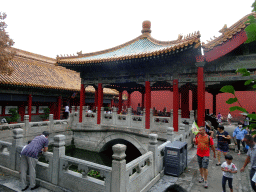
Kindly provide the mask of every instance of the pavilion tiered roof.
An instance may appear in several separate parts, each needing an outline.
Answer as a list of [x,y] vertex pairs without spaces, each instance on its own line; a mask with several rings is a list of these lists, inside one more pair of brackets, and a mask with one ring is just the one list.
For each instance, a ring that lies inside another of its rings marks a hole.
[[78,64],[97,63],[113,61],[132,59],[137,58],[141,58],[150,57],[171,52],[175,52],[177,50],[181,50],[186,47],[193,45],[197,48],[201,45],[200,40],[200,35],[199,31],[191,34],[185,37],[179,35],[177,40],[171,41],[160,41],[155,39],[150,35],[151,31],[150,29],[151,25],[150,21],[143,21],[143,27],[142,34],[136,38],[130,41],[118,46],[105,50],[91,53],[83,54],[81,52],[76,56],[71,56],[61,57],[57,56],[57,64],[69,64],[73,65]]

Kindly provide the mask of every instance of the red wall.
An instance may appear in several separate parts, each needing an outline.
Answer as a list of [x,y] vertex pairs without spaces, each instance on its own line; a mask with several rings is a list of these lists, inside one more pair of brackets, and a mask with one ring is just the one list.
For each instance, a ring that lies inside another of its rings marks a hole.
[[[152,91],[151,94],[151,106],[156,108],[156,110],[160,110],[163,111],[164,107],[167,107],[167,111],[171,111],[169,110],[173,108],[173,102],[172,104],[173,97],[173,93],[169,91]],[[236,92],[236,95],[238,99],[242,106],[243,107],[250,113],[254,111],[256,111],[256,92],[252,91],[248,91],[246,92]],[[234,106],[239,104],[237,103],[230,105],[225,103],[225,102],[228,98],[232,97],[232,94],[221,93],[216,96],[217,101],[216,112],[219,113],[219,112],[225,117],[226,117],[229,111],[229,107]],[[133,109],[137,109],[138,103],[141,103],[141,93],[137,91],[136,91],[131,94],[131,104]],[[210,113],[212,113],[212,103],[213,98],[211,94],[210,93],[206,93],[206,95],[205,100],[206,98],[205,107],[206,109],[210,109]],[[237,118],[241,116],[239,111],[233,111],[235,112],[231,112],[232,116]],[[191,111],[192,107],[192,95],[191,90],[189,94],[190,100],[189,105]]]

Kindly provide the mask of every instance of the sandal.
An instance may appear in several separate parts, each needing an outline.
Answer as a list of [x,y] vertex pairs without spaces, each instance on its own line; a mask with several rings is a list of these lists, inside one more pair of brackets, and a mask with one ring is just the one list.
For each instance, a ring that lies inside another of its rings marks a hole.
[[216,166],[220,166],[221,164],[222,163],[217,163]]

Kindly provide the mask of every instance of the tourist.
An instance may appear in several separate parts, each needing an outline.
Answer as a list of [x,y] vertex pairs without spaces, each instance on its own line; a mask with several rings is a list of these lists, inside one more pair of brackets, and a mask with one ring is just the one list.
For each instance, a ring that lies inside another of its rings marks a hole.
[[186,192],[186,190],[179,185],[177,184],[173,184],[169,186],[164,192]]
[[240,143],[242,143],[243,148],[245,148],[245,144],[243,140],[245,135],[249,133],[245,130],[247,129],[243,129],[242,124],[240,121],[238,124],[238,127],[234,130],[233,135],[233,137],[236,137],[237,144],[238,150],[238,155],[242,154],[241,153],[240,148]]
[[227,154],[226,156],[225,154],[225,162],[223,162],[221,166],[221,170],[223,171],[222,184],[223,192],[226,192],[226,181],[228,181],[228,184],[231,192],[233,192],[232,182],[233,180],[233,176],[236,172],[237,174],[237,167],[232,163],[233,157],[231,155]]
[[138,103],[137,111],[137,115],[141,115],[141,110],[140,103]]
[[251,135],[245,135],[244,140],[245,142],[249,147],[247,154],[247,157],[242,168],[240,170],[242,173],[247,165],[247,164],[251,162],[250,178],[251,186],[254,191],[256,191],[256,185],[255,181],[252,180],[252,178],[254,175],[256,171],[256,144],[255,146],[256,141],[256,137],[253,138]]
[[199,128],[199,132],[197,137],[193,139],[193,143],[194,141],[195,145],[198,145],[197,150],[197,156],[199,167],[200,174],[201,176],[199,180],[199,184],[200,183],[204,182],[204,187],[207,188],[208,188],[208,184],[207,180],[208,174],[208,170],[210,151],[210,147],[211,147],[214,153],[214,158],[216,158],[216,156],[213,139],[209,136],[206,134],[204,126],[202,126]]
[[69,115],[69,107],[66,103],[65,107],[64,111],[65,109],[64,114],[64,119],[68,119]]
[[249,126],[249,122],[250,120],[248,116],[245,116],[244,123],[243,122],[244,126]]
[[231,125],[231,121],[232,117],[230,112],[229,111],[227,118],[228,123]]
[[206,134],[212,137],[213,138],[214,138],[213,135],[214,134],[213,130],[210,125],[206,122],[205,123],[205,128]]
[[24,191],[29,188],[29,185],[26,184],[26,175],[28,167],[29,167],[30,183],[31,190],[33,190],[39,187],[36,183],[35,181],[36,175],[35,168],[38,161],[38,155],[41,151],[46,152],[48,149],[48,139],[49,133],[46,131],[44,131],[41,136],[37,136],[22,150],[21,155],[21,164],[20,168],[21,172],[21,179],[22,191]]
[[219,112],[217,116],[218,123],[221,123],[222,122],[222,118],[223,118],[221,114]]
[[222,152],[224,156],[225,156],[229,150],[229,145],[228,140],[232,139],[231,138],[231,137],[227,131],[224,131],[224,127],[223,125],[219,125],[217,129],[218,130],[216,135],[217,139],[217,152],[218,164],[217,162],[216,166],[220,166],[221,165],[220,161],[221,155]]

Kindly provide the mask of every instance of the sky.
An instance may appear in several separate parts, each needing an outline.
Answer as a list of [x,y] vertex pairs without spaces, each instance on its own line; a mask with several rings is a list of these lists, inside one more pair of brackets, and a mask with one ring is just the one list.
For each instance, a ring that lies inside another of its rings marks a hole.
[[2,0],[0,8],[0,11],[7,14],[6,22],[8,26],[6,30],[15,43],[13,47],[34,53],[54,58],[58,55],[75,54],[80,51],[87,53],[103,50],[117,46],[133,39],[141,35],[142,23],[145,20],[151,20],[151,36],[157,40],[166,41],[176,40],[179,34],[186,35],[199,30],[201,34],[201,42],[205,42],[214,36],[222,35],[218,32],[225,24],[229,27],[246,15],[252,12],[251,6],[254,0],[216,0],[212,1],[206,0],[131,0],[127,1],[121,0],[46,0],[42,1],[28,0]]

